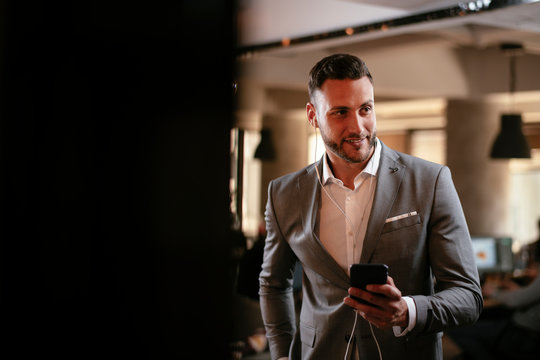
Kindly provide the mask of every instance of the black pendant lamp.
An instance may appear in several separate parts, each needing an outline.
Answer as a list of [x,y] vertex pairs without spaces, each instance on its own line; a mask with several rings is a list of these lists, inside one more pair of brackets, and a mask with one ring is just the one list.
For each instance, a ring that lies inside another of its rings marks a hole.
[[274,160],[276,157],[275,150],[272,138],[271,130],[267,129],[261,129],[261,140],[255,152],[254,157],[263,160]]
[[521,114],[503,114],[501,117],[501,129],[493,145],[491,153],[491,158],[531,158],[531,151],[526,138],[522,131],[522,121]]
[[[526,138],[523,133],[522,128],[522,119],[521,114],[516,113],[501,114],[501,126],[500,131],[496,138],[491,151],[491,158],[498,159],[523,158],[531,158],[531,153],[530,148]],[[506,43],[500,46],[501,50],[510,56],[510,96],[514,94],[516,77],[515,74],[515,56],[522,51],[522,44]]]

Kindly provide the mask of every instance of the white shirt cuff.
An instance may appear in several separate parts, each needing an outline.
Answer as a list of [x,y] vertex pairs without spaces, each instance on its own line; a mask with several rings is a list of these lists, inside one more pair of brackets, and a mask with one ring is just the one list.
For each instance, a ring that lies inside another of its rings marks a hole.
[[405,301],[407,305],[408,309],[408,325],[405,329],[399,326],[393,326],[393,331],[395,336],[397,337],[401,337],[407,334],[414,329],[414,327],[416,324],[416,306],[412,298],[410,297],[404,296],[403,298]]

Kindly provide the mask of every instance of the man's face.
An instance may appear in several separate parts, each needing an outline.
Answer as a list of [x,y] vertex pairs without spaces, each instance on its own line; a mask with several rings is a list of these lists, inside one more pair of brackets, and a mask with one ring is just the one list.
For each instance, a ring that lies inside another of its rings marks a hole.
[[367,163],[373,152],[376,136],[376,120],[374,106],[373,86],[366,76],[356,80],[347,79],[341,80],[329,79],[325,81],[320,89],[314,93],[314,104],[310,103],[307,107],[308,119],[312,125],[319,128],[328,154],[332,163],[341,159],[351,163]]

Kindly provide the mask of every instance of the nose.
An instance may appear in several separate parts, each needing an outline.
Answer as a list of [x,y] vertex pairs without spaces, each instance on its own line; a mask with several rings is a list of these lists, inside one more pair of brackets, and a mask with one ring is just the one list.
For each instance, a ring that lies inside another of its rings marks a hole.
[[359,112],[355,112],[353,116],[351,117],[349,127],[351,132],[359,134],[362,134],[367,132],[366,125],[366,119]]

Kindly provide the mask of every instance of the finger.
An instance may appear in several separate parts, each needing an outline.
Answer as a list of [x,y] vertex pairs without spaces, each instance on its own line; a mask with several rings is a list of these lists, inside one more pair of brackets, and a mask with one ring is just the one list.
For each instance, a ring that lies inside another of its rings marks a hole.
[[395,304],[387,308],[377,307],[369,307],[364,310],[366,320],[375,323],[379,326],[395,325],[404,326],[402,322],[406,320],[406,314],[405,310],[400,308],[397,303],[392,303]]
[[384,285],[380,285],[372,284],[366,286],[366,290],[387,296],[388,297],[395,300],[399,300],[401,297],[401,291],[397,287],[394,282],[393,278],[391,276],[387,276],[387,283]]
[[350,296],[353,297],[366,301],[370,303],[374,306],[379,305],[381,304],[382,296],[377,294],[373,292],[367,291],[358,288],[350,287],[348,293],[349,291]]
[[343,300],[345,304],[353,308],[359,312],[365,313],[367,312],[371,312],[374,308],[375,310],[375,305],[359,301],[355,298],[348,296],[350,297],[345,297]]
[[368,321],[374,325],[379,328],[383,328],[389,326],[391,323],[392,319],[391,315],[387,313],[380,309],[370,306],[364,306],[360,303],[358,306],[359,308],[355,310],[359,314],[367,321]]
[[373,293],[360,290],[351,292],[355,294],[360,296],[353,295],[369,303],[367,307],[361,310],[370,314],[380,320],[388,322],[394,322],[396,319],[400,320],[400,317],[403,313],[404,308],[402,302],[404,303],[404,300],[400,297],[396,299],[392,299],[387,296],[381,295],[374,293]]
[[354,297],[362,298],[362,296],[367,292],[359,288],[354,287],[350,287],[348,290],[348,294],[351,296],[356,296]]
[[407,326],[401,322],[399,317],[395,316],[392,316],[388,313],[385,312],[381,313],[375,311],[371,312],[366,312],[363,317],[368,321],[372,323],[379,328],[385,328],[393,326],[400,326],[405,327],[403,326]]
[[401,293],[398,288],[389,284],[385,284],[387,285],[370,285],[366,286],[366,290],[370,291],[369,292],[378,294],[383,296],[389,299],[390,300],[396,301],[400,299],[401,297]]
[[384,329],[389,328],[392,326],[389,322],[378,318],[373,316],[373,315],[368,314],[364,314],[362,317],[367,321],[374,325],[376,327],[380,329]]
[[376,327],[380,329],[383,329],[391,327],[391,324],[387,321],[379,318],[370,314],[358,311],[357,312],[362,318],[370,323]]
[[[354,288],[350,290],[350,297],[355,303],[351,302],[355,308],[365,311],[378,307],[383,308],[389,308],[389,302],[387,297],[373,293],[361,290],[361,289]],[[362,301],[358,301],[359,298]],[[355,305],[358,304],[358,306]]]
[[377,328],[386,328],[393,325],[396,321],[395,311],[393,311],[391,307],[387,309],[378,307],[373,304],[367,304],[359,302],[355,299],[351,297],[344,298],[344,303],[352,308],[365,319],[370,322],[374,324]]

